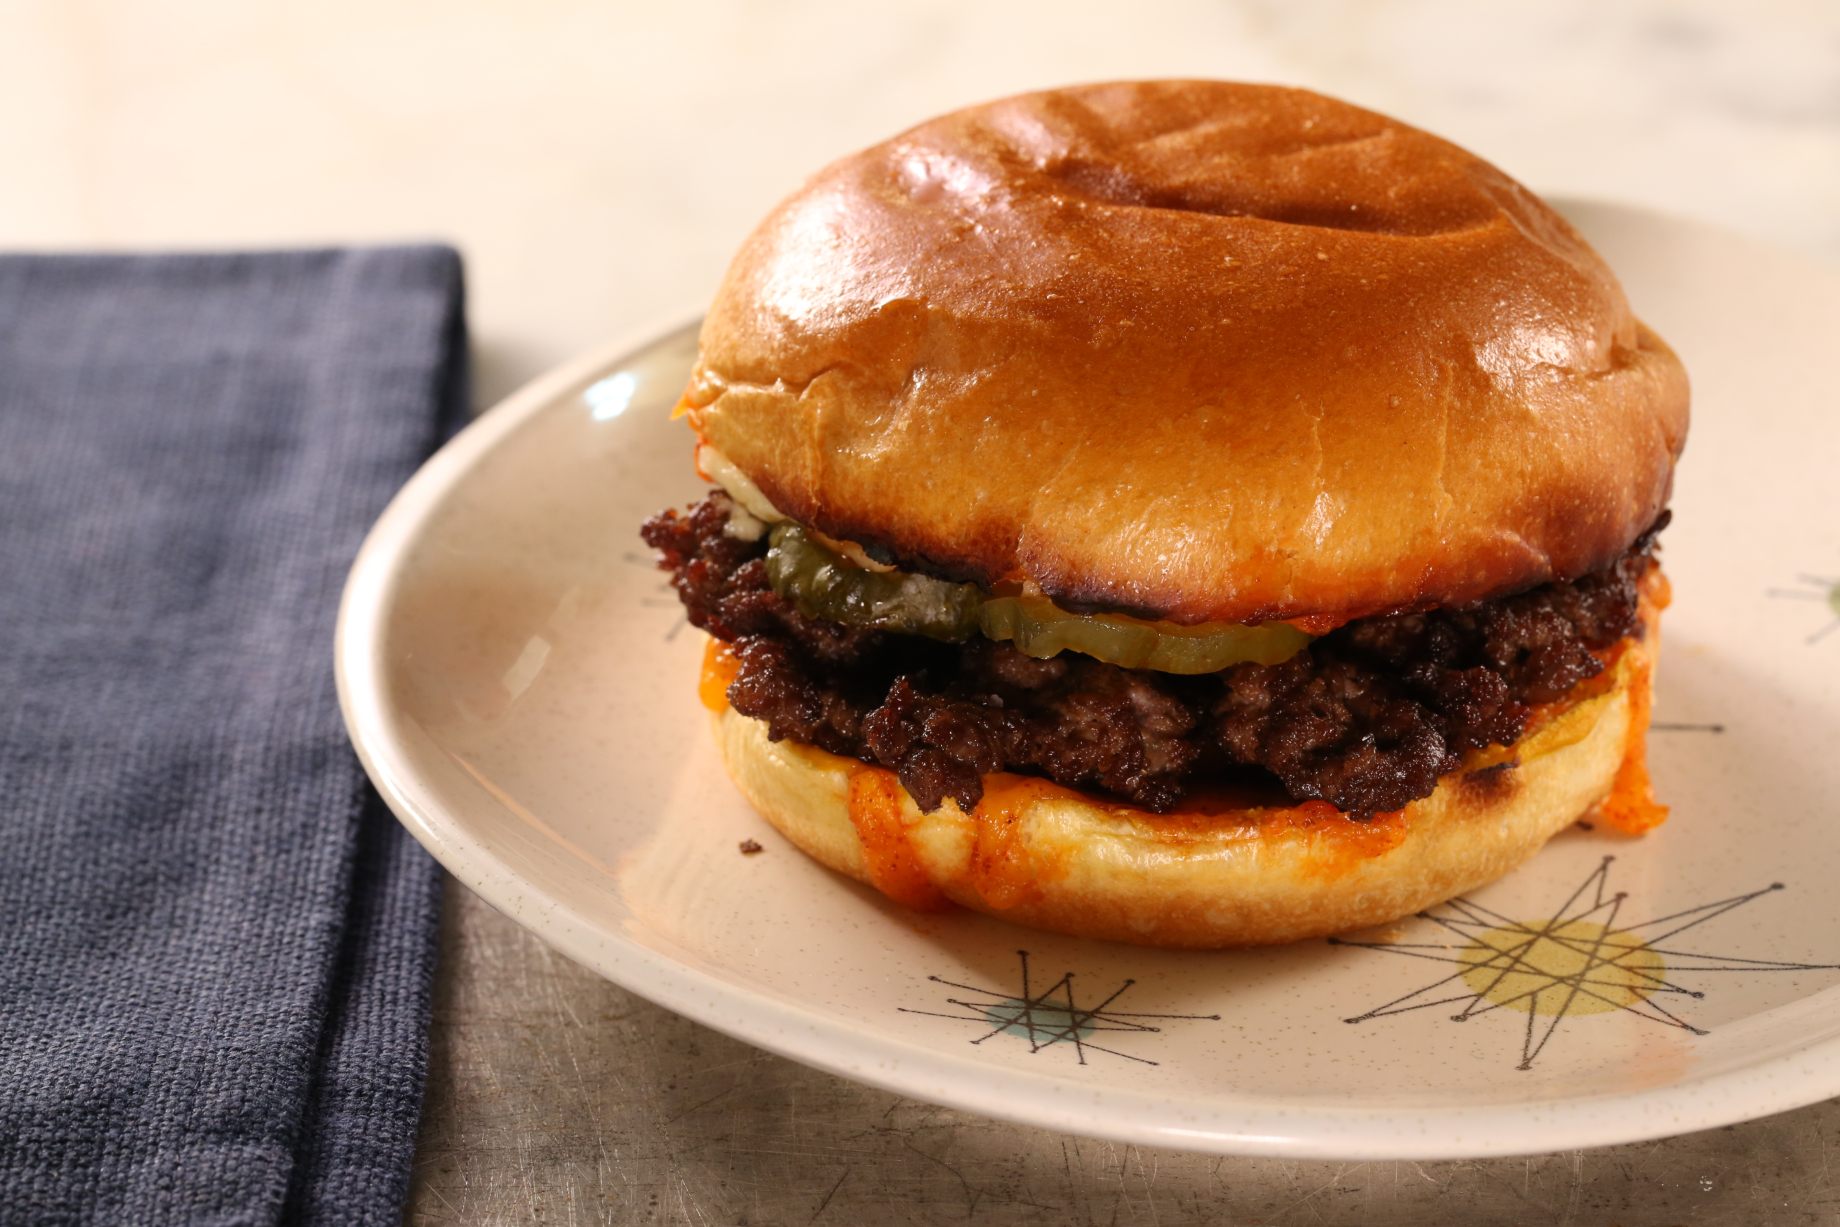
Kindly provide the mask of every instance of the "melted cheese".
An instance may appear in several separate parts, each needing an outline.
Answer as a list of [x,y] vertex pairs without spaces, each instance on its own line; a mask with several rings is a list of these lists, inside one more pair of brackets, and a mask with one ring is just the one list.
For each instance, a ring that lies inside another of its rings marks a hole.
[[934,884],[911,843],[904,817],[905,794],[895,774],[884,769],[865,766],[850,771],[848,782],[848,813],[862,848],[870,881],[877,890],[895,901],[917,909],[930,910],[945,907],[946,899]]
[[731,645],[712,636],[706,643],[704,659],[698,687],[698,695],[704,706],[713,712],[721,712],[728,707],[727,691],[739,672],[739,664]]

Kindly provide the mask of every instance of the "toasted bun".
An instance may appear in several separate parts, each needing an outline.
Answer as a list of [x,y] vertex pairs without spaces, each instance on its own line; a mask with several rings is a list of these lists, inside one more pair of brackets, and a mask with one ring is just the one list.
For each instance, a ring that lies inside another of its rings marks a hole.
[[728,771],[744,795],[789,840],[821,863],[915,906],[945,898],[973,909],[1051,931],[1158,946],[1204,948],[1286,942],[1386,923],[1490,882],[1519,864],[1610,793],[1623,764],[1644,738],[1651,640],[1625,649],[1606,688],[1563,707],[1518,743],[1510,760],[1472,763],[1403,811],[1361,825],[1323,807],[1154,814],[1039,781],[1010,776],[987,776],[985,800],[970,817],[949,799],[933,814],[921,813],[890,772],[798,743],[769,741],[765,724],[725,708],[716,715],[717,737]]
[[1451,144],[1397,121],[1302,90],[1200,81],[1107,84],[1026,95],[949,114],[828,167],[776,209],[739,252],[708,316],[689,400],[693,425],[787,514],[830,535],[885,549],[907,564],[978,582],[1030,581],[1065,604],[1133,611],[1185,622],[1352,616],[1476,600],[1597,569],[1618,557],[1664,507],[1687,424],[1687,379],[1669,347],[1638,322],[1609,268],[1558,215],[1502,172]]

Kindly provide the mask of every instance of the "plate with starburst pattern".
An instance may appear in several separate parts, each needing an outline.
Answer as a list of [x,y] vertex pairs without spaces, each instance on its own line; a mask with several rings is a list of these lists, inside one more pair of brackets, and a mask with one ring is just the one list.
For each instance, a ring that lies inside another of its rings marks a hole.
[[337,666],[348,725],[375,782],[402,820],[463,883],[568,956],[667,1007],[778,1053],[924,1099],[1052,1128],[1140,1143],[1237,1153],[1415,1159],[1532,1152],[1627,1141],[1731,1123],[1840,1093],[1840,706],[1840,527],[1827,502],[1840,429],[1829,351],[1840,330],[1840,277],[1805,260],[1692,223],[1611,206],[1574,204],[1568,211],[1619,272],[1640,312],[1680,350],[1694,381],[1694,426],[1664,547],[1675,598],[1667,617],[1650,761],[1671,821],[1640,840],[1579,824],[1512,876],[1385,928],[1275,949],[1201,953],[1146,950],[1034,933],[970,913],[909,912],[819,867],[777,838],[724,779],[694,692],[701,645],[635,534],[647,513],[697,496],[686,433],[667,419],[695,351],[693,326],[589,356],[523,390],[463,433],[412,480],[378,524],[354,567],[342,609]]

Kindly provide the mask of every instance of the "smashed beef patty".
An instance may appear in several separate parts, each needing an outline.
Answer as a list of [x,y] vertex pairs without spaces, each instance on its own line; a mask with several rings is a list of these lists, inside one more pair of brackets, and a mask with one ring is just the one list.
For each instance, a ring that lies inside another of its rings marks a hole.
[[1039,660],[979,635],[960,645],[808,618],[770,588],[765,565],[766,543],[725,532],[733,504],[719,490],[685,512],[663,511],[646,522],[641,535],[660,555],[693,625],[733,645],[740,668],[727,695],[736,712],[766,721],[773,740],[787,738],[894,770],[921,810],[932,811],[950,796],[968,813],[982,797],[982,775],[1001,770],[1041,776],[1070,787],[1100,790],[1147,810],[1167,811],[1195,787],[1258,775],[1273,779],[1293,801],[1322,800],[1360,820],[1428,796],[1469,750],[1516,741],[1537,704],[1554,701],[1605,667],[1596,654],[1639,629],[1637,584],[1652,562],[1653,540],[1666,515],[1609,569],[1465,608],[1369,618],[1343,625],[1280,665],[1241,664],[1211,675],[1184,676],[1123,668],[1070,652]]

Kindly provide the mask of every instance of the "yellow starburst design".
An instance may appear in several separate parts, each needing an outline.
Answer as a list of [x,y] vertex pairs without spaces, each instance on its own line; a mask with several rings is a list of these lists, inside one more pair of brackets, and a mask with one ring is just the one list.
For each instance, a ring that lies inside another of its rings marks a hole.
[[1633,934],[1587,920],[1574,920],[1552,927],[1535,928],[1522,923],[1491,928],[1478,935],[1457,957],[1471,965],[1461,978],[1480,997],[1499,1006],[1539,1015],[1590,1014],[1628,1008],[1647,999],[1665,980],[1666,966],[1660,955]]
[[1332,943],[1455,965],[1455,971],[1346,1021],[1353,1024],[1443,1006],[1462,1005],[1450,1020],[1461,1023],[1503,1008],[1525,1014],[1519,1069],[1529,1070],[1566,1018],[1619,1012],[1701,1036],[1706,1031],[1675,1014],[1657,999],[1668,997],[1703,998],[1706,992],[1679,981],[1705,973],[1748,973],[1840,970],[1840,965],[1790,962],[1690,950],[1673,940],[1680,934],[1784,887],[1779,884],[1630,924],[1619,923],[1627,892],[1605,892],[1613,857],[1607,856],[1552,914],[1540,920],[1516,920],[1463,897],[1419,916],[1458,941],[1370,942],[1331,938]]

